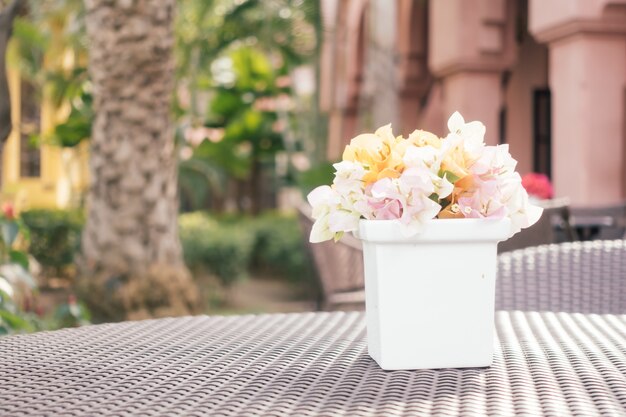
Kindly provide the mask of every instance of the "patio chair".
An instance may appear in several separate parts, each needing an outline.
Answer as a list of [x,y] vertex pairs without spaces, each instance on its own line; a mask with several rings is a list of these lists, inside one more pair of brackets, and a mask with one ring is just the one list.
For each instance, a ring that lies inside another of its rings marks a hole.
[[601,239],[599,240],[616,239],[621,238],[626,232],[626,201],[606,206],[588,207],[571,207],[571,222],[577,233],[582,240]]
[[325,310],[350,309],[363,309],[365,297],[364,288],[363,254],[361,242],[351,235],[346,234],[337,242],[330,241],[312,244],[308,241],[313,223],[308,205],[302,205],[299,210],[299,219],[307,247],[314,262],[321,289],[321,299],[318,303],[318,308]]
[[557,243],[577,240],[574,232],[570,225],[569,199],[564,198],[542,201],[538,204],[543,207],[544,211],[539,221],[532,226],[521,231],[509,239],[498,244],[498,252],[501,253],[538,245]]
[[552,311],[560,311],[572,313],[626,314],[626,240],[596,240],[596,241],[565,243],[532,247],[498,255],[498,272],[496,286],[496,310]]

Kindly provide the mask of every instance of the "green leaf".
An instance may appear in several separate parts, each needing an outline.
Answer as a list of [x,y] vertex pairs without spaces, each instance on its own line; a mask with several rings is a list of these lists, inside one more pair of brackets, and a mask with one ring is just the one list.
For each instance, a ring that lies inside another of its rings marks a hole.
[[19,230],[17,223],[14,221],[7,221],[5,220],[0,223],[2,238],[4,243],[8,248],[12,245],[16,238]]
[[0,323],[5,322],[10,329],[16,330],[33,331],[34,329],[32,325],[28,320],[8,311],[0,310]]
[[9,258],[12,263],[14,263],[18,264],[24,268],[27,271],[29,267],[29,263],[28,256],[23,252],[15,250],[11,250],[10,252],[9,250]]
[[453,184],[461,178],[450,171],[446,170],[440,170],[438,174],[440,176],[438,177],[444,178],[444,176]]
[[219,89],[216,95],[211,103],[210,108],[213,113],[221,115],[227,117],[236,113],[240,111],[244,106],[242,101],[240,95],[233,91],[226,89]]

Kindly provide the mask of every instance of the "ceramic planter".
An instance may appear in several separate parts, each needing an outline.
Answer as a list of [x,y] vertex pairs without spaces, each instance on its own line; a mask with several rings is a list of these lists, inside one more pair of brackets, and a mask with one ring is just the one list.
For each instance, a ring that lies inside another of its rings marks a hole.
[[483,367],[491,365],[493,353],[494,303],[497,243],[507,238],[510,230],[510,219],[432,219],[416,236],[406,237],[401,224],[394,220],[361,220],[357,237],[363,241],[365,277],[368,352],[370,356],[385,370],[461,367]]

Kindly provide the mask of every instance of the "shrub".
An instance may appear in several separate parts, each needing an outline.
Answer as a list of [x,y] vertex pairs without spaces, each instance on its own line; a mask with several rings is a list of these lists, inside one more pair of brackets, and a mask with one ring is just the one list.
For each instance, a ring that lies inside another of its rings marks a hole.
[[246,277],[250,268],[260,272],[267,272],[296,281],[308,281],[312,276],[312,266],[307,255],[300,229],[295,215],[275,212],[267,212],[256,218],[232,214],[213,216],[201,212],[180,215],[180,235],[186,263],[189,267],[197,272],[206,270],[216,275],[224,285],[230,285],[233,281]]
[[221,223],[201,212],[182,214],[179,219],[180,235],[185,261],[190,269],[197,271],[206,270],[217,276],[224,286],[229,286],[235,281],[246,277],[254,244],[254,235],[250,228],[242,224],[226,222]]
[[16,333],[32,332],[39,329],[38,320],[36,316],[31,313],[23,312],[13,301],[8,293],[4,291],[2,285],[8,283],[0,276],[0,336]]
[[335,170],[331,162],[324,162],[310,168],[308,170],[300,172],[296,175],[296,182],[302,192],[305,196],[317,186],[330,184],[333,180]]
[[37,209],[20,213],[24,223],[30,231],[30,240],[29,251],[43,267],[60,269],[73,263],[75,255],[80,247],[80,236],[84,221],[84,214],[77,210],[59,210]]
[[311,279],[313,268],[307,255],[301,230],[295,215],[291,214],[282,214],[275,212],[267,212],[253,221],[256,237],[254,256],[254,263],[256,267],[268,270],[296,281],[305,281]]

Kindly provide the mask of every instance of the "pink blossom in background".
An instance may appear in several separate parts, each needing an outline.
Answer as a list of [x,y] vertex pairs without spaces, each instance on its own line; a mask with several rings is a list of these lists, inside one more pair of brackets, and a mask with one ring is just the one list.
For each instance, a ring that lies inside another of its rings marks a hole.
[[15,211],[14,206],[10,203],[4,203],[2,206],[2,213],[6,219],[11,220],[15,219]]
[[522,185],[526,190],[528,194],[536,198],[541,199],[550,199],[553,197],[554,193],[552,185],[549,179],[546,175],[537,173],[530,173],[522,176]]

